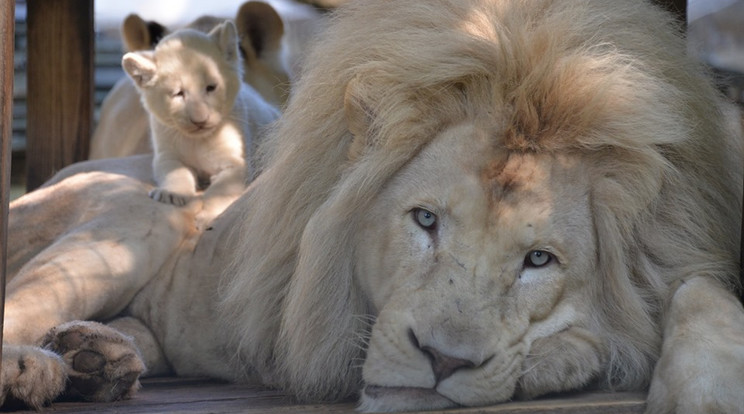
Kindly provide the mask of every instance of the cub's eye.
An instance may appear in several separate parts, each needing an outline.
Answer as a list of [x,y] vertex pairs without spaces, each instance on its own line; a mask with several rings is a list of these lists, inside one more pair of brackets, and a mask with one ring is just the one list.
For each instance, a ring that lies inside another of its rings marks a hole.
[[217,86],[213,84],[211,84],[206,87],[206,92],[212,92],[216,90]]
[[537,268],[546,266],[551,263],[554,259],[553,255],[545,251],[539,250],[533,250],[527,254],[524,260],[525,267]]
[[185,96],[185,92],[182,90],[178,90],[173,93],[173,97],[183,98]]
[[433,213],[427,210],[420,208],[415,208],[412,212],[414,218],[418,225],[425,229],[430,230],[435,229],[437,222],[437,216]]

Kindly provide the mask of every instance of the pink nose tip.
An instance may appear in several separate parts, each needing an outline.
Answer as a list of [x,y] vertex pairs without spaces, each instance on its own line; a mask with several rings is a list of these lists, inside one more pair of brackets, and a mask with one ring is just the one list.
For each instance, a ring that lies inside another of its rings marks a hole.
[[475,368],[482,364],[473,361],[449,355],[434,347],[420,344],[413,330],[409,330],[409,338],[414,346],[419,349],[422,353],[428,357],[437,383],[449,377],[458,370],[464,369]]
[[452,375],[457,370],[475,367],[475,363],[468,360],[446,355],[434,348],[425,346],[420,350],[429,357],[434,374],[437,382],[445,379]]

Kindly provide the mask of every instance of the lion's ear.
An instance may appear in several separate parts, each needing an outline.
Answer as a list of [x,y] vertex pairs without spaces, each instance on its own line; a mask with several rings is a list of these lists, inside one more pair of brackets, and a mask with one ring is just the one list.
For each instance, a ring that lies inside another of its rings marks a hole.
[[267,3],[255,1],[247,1],[239,9],[235,21],[240,40],[240,45],[244,51],[246,56],[246,60],[260,59],[264,58],[266,54],[278,52],[281,47],[281,41],[284,34],[284,24],[281,18],[274,8]]
[[142,50],[148,50],[153,49],[159,40],[167,33],[167,29],[162,25],[153,21],[146,21],[136,14],[130,14],[123,20],[121,28],[121,34],[126,51],[130,52]]

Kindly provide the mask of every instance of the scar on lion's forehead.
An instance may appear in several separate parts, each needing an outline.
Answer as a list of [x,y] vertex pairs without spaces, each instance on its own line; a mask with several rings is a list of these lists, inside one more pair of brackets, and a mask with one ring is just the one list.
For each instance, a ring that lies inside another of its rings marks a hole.
[[535,179],[535,175],[541,175],[541,169],[539,164],[534,157],[520,154],[520,155],[513,154],[502,158],[495,159],[488,163],[482,171],[481,176],[484,183],[495,190],[505,193],[515,190],[522,189]]

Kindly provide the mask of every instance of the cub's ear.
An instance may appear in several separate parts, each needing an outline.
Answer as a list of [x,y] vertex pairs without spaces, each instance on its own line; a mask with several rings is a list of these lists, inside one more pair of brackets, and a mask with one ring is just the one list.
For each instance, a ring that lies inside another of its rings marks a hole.
[[155,62],[153,52],[149,51],[139,51],[137,52],[129,52],[124,55],[122,61],[122,67],[139,88],[150,86],[155,80],[157,72],[157,66]]
[[217,26],[209,32],[209,35],[218,46],[227,61],[231,63],[235,63],[239,60],[238,44],[237,31],[233,22],[229,20],[227,20]]
[[281,41],[284,34],[284,25],[282,19],[272,6],[263,2],[253,1],[249,1],[242,4],[238,12],[235,20],[240,40],[240,45],[249,61],[263,58],[266,54],[279,51],[281,47]]
[[162,25],[153,21],[146,21],[136,14],[130,14],[124,20],[121,27],[121,34],[126,51],[130,52],[142,50],[148,50],[153,49],[159,40],[167,34],[167,29]]

